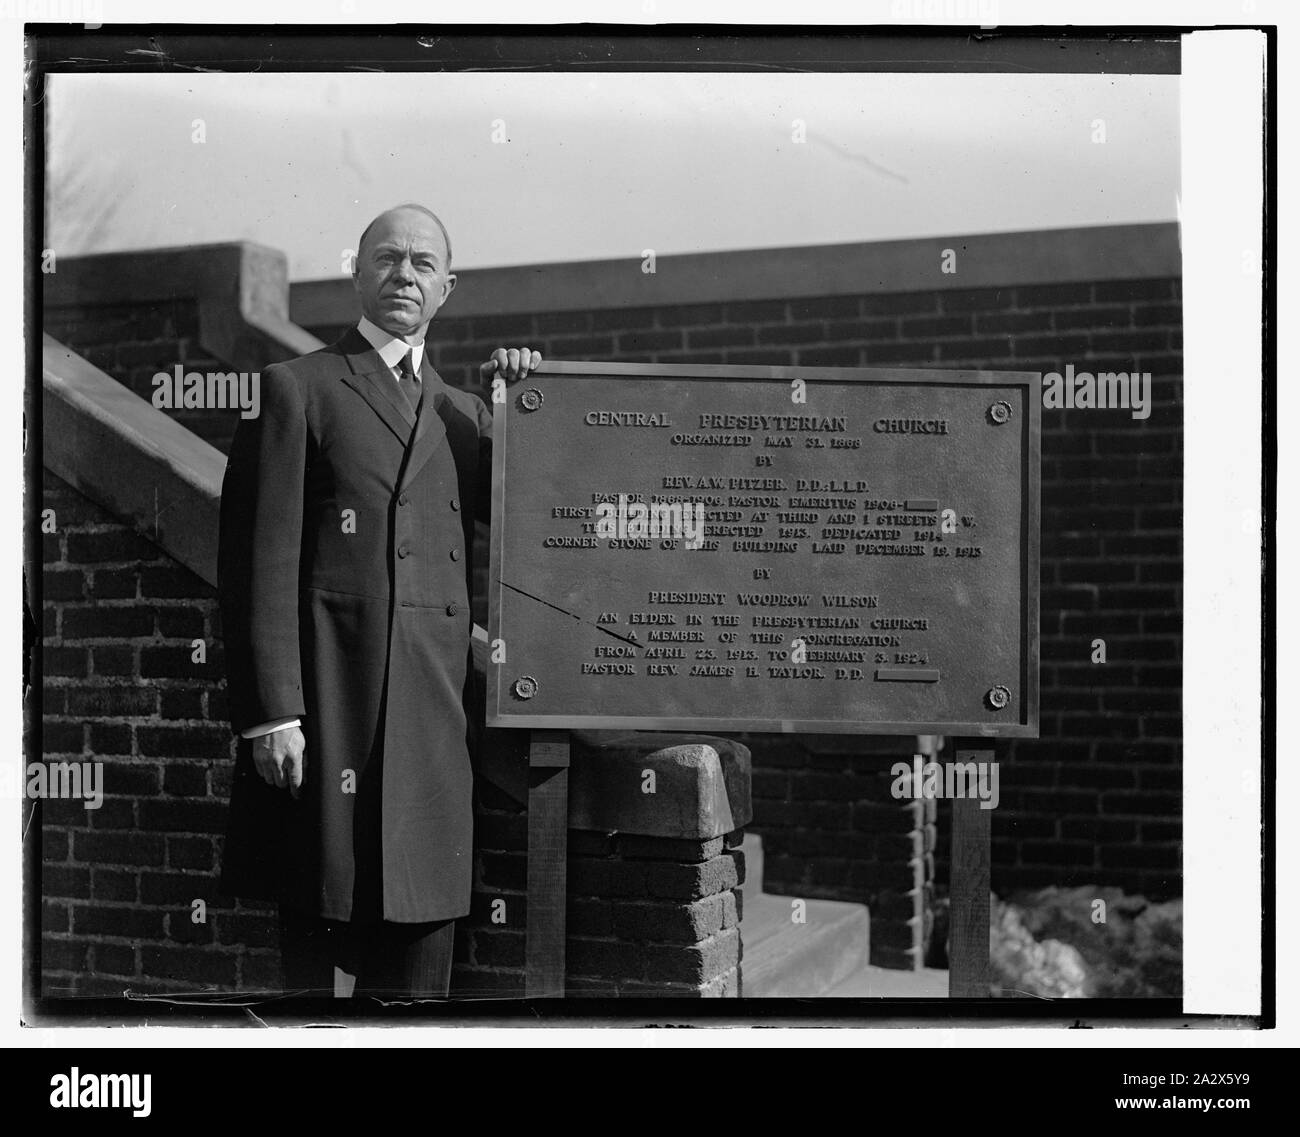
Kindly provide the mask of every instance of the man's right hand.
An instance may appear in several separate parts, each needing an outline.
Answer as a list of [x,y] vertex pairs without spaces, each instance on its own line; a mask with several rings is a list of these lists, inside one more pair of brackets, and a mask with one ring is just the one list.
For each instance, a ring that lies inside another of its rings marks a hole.
[[293,797],[297,798],[305,776],[305,739],[300,727],[289,727],[252,739],[254,765],[258,772],[269,785],[289,789]]

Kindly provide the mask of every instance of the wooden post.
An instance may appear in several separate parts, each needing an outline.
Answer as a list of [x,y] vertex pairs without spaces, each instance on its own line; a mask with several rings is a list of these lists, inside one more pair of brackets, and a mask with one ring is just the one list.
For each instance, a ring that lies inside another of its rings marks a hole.
[[[953,800],[950,889],[949,996],[955,998],[988,998],[990,993],[990,968],[989,964],[990,920],[991,810],[983,809],[978,798],[965,797]],[[994,746],[987,741],[957,742],[954,747],[956,762],[994,762]]]
[[527,915],[525,949],[525,997],[564,997],[567,877],[568,770],[570,759],[570,737],[567,731],[535,730],[531,733],[529,756],[527,880]]

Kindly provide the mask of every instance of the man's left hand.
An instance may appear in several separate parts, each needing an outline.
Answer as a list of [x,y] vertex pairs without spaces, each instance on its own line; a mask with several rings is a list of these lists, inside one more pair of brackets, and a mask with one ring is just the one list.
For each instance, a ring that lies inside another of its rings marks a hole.
[[480,367],[480,376],[485,382],[499,376],[509,382],[525,379],[530,370],[539,366],[542,358],[540,353],[526,347],[515,349],[498,348],[492,354],[489,360]]

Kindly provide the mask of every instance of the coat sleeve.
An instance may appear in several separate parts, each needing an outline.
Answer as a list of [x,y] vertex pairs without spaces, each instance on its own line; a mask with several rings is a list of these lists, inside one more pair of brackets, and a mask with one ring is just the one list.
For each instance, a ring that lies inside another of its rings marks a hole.
[[308,435],[304,402],[297,379],[290,368],[276,364],[261,374],[260,414],[238,423],[223,481],[218,558],[218,592],[225,645],[227,680],[232,728],[238,733],[257,724],[305,715],[299,643],[299,572]]

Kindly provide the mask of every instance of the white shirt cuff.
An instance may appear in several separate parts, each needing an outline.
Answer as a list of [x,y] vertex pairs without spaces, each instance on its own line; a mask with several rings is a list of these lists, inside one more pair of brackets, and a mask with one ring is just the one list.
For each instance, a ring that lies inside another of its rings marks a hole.
[[241,732],[241,737],[247,739],[258,737],[280,730],[301,726],[301,719],[293,717],[273,720],[253,727],[248,728]]

